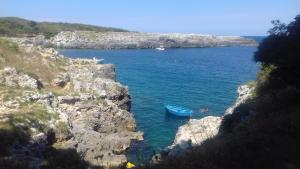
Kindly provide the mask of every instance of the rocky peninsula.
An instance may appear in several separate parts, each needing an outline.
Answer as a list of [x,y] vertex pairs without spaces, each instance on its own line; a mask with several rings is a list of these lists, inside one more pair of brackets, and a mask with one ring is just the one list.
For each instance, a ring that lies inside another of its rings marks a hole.
[[23,43],[29,43],[48,47],[61,48],[88,48],[111,49],[124,49],[147,48],[156,48],[162,46],[166,48],[201,48],[205,47],[228,46],[242,46],[257,45],[256,41],[249,39],[237,36],[219,36],[211,35],[193,34],[171,33],[167,34],[159,33],[152,33],[130,32],[106,32],[84,31],[63,31],[47,40],[43,35],[29,38],[14,38],[15,41],[20,41]]
[[[88,166],[99,167],[108,167],[117,166],[127,161],[126,157],[124,154],[133,140],[143,140],[143,133],[136,131],[136,126],[134,116],[130,111],[131,99],[127,87],[115,81],[115,69],[114,65],[100,63],[96,60],[80,59],[70,59],[60,55],[54,48],[46,48],[28,43],[22,43],[16,44],[6,40],[1,39],[0,52],[1,56],[0,65],[0,96],[0,134],[9,141],[0,143],[1,152],[0,155],[1,161],[11,161],[18,162],[20,166],[28,166],[28,168],[42,168],[46,166],[51,166],[63,160],[58,158],[70,158],[74,156],[64,154],[47,156],[47,153],[65,150],[74,150]],[[76,160],[68,159],[66,164],[76,163]],[[14,165],[18,165],[18,163],[8,163],[7,164]]]

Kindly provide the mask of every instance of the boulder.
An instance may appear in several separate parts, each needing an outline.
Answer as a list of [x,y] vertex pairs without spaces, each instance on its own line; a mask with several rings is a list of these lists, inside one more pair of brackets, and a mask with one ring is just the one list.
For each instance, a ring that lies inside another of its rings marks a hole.
[[53,85],[51,86],[58,87],[63,87],[70,81],[70,77],[69,74],[65,73],[61,74],[60,74],[54,79],[53,79],[51,84]]
[[75,103],[80,101],[80,97],[78,96],[59,96],[57,97],[58,103],[63,104],[75,104]]

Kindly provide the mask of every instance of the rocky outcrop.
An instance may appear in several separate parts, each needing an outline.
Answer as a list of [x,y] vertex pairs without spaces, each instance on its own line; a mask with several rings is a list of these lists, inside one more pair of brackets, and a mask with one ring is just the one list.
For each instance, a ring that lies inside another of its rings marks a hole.
[[[6,123],[5,119],[9,119],[7,123],[26,128],[30,128],[30,143],[23,145],[17,144],[10,150],[14,155],[17,151],[16,160],[20,157],[30,157],[28,161],[35,167],[31,168],[39,168],[42,164],[43,158],[42,153],[34,153],[37,151],[47,151],[47,146],[53,142],[59,142],[60,148],[67,149],[71,148],[76,150],[85,161],[92,166],[99,166],[108,167],[117,166],[127,161],[125,153],[133,140],[143,140],[143,133],[136,131],[136,125],[134,117],[130,111],[131,99],[127,87],[115,81],[115,69],[114,65],[106,64],[99,64],[97,60],[81,59],[72,59],[64,58],[62,63],[63,56],[59,55],[54,49],[37,47],[22,44],[22,47],[28,52],[40,53],[40,56],[47,60],[52,60],[54,64],[60,58],[59,62],[61,71],[46,88],[41,84],[41,90],[39,87],[39,82],[34,78],[23,72],[19,72],[14,68],[8,67],[0,71],[0,83],[2,86],[1,90],[5,90],[11,87],[17,87],[18,91],[13,95],[2,97],[0,104],[0,122]],[[27,115],[24,116],[18,112],[25,110],[24,105],[29,111],[36,107],[40,108],[35,112],[43,114],[38,114],[34,117]],[[14,112],[26,122],[11,122],[10,117]],[[8,91],[0,91],[0,95],[12,92],[11,90]],[[33,124],[32,119],[38,124]]]
[[237,90],[238,96],[238,97],[234,105],[230,106],[225,112],[225,115],[230,114],[232,114],[235,108],[239,106],[240,104],[244,103],[250,98],[252,93],[254,89],[254,86],[252,85],[243,85],[239,86]]
[[39,85],[38,80],[37,80],[30,76],[22,72],[18,72],[15,68],[9,67],[7,67],[2,70],[0,70],[0,84],[12,87],[18,87],[36,89],[40,86]]
[[193,119],[189,120],[187,124],[180,126],[177,132],[173,143],[171,146],[167,147],[168,156],[172,156],[180,154],[193,146],[197,146],[202,144],[206,139],[211,138],[217,135],[222,119],[222,117],[212,116],[208,116],[201,119]]
[[70,140],[66,141],[63,146],[70,147],[76,147],[77,151],[83,156],[84,160],[95,166],[117,166],[127,161],[125,154],[124,153],[129,147],[132,140],[143,140],[142,132],[135,132],[135,120],[132,113],[130,113],[130,96],[128,92],[128,88],[115,81],[115,69],[113,65],[106,65],[98,64],[90,60],[82,60],[71,60],[72,64],[66,68],[66,75],[60,76],[69,78],[62,78],[63,83],[71,89],[74,94],[79,93],[78,97],[73,95],[57,96],[57,103],[53,103],[55,111],[59,112],[65,119],[69,126],[72,137]]
[[80,64],[74,64],[68,67],[68,74],[71,80],[73,87],[74,92],[82,92],[93,93],[98,96],[102,98],[106,98],[112,101],[116,104],[121,108],[130,111],[131,101],[130,96],[128,93],[128,88],[115,81],[115,69],[114,65],[108,64],[104,65],[102,64],[90,63],[86,64],[85,62]]
[[145,48],[156,48],[160,46],[164,46],[166,48],[177,48],[200,47],[229,46],[242,45],[256,45],[256,42],[253,40],[237,36],[216,36],[212,35],[192,34],[170,33],[171,34],[151,33],[127,32],[103,32],[81,31],[77,31],[71,32],[65,31],[67,32],[61,32],[55,36],[50,39],[46,39],[40,36],[33,38],[18,38],[14,40],[16,40],[28,43],[32,43],[45,46],[50,46],[58,48],[91,48],[112,49]]
[[70,128],[72,138],[66,141],[63,145],[65,147],[75,147],[79,153],[83,155],[84,160],[95,166],[118,166],[127,160],[124,153],[129,147],[132,140],[143,140],[142,133],[138,132],[135,132],[135,123],[133,115],[126,110],[120,108],[110,100],[106,99],[98,98],[95,95],[83,94],[79,96],[59,96],[57,99],[57,106],[53,108],[62,115],[65,119]]

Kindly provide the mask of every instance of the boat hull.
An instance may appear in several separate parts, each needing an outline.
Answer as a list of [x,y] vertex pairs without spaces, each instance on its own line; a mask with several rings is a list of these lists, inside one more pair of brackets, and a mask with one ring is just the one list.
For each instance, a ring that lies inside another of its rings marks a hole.
[[166,112],[167,112],[173,115],[183,117],[191,117],[192,115],[192,110],[186,109],[181,107],[168,105],[165,105]]

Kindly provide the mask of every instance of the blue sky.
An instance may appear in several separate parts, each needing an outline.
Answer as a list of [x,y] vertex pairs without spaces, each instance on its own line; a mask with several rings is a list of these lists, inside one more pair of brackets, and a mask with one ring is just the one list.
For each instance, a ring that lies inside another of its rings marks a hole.
[[271,26],[270,21],[275,19],[279,19],[284,22],[289,23],[298,14],[300,14],[300,0],[176,0],[88,0],[0,0],[0,16],[15,16],[38,21],[50,21],[73,22],[124,28],[129,30],[147,32],[171,32],[194,33],[203,33],[221,35],[265,35],[267,31]]

